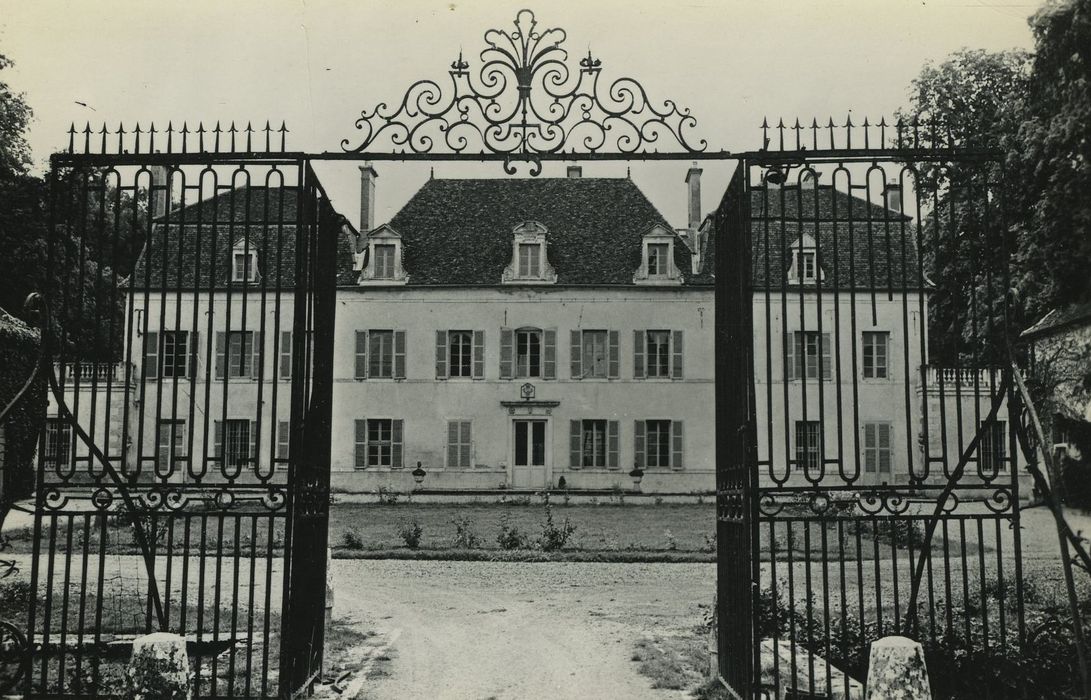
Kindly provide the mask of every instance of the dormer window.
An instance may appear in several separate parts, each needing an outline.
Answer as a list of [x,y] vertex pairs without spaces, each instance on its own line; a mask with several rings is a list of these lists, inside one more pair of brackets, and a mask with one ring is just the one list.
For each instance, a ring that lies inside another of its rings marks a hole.
[[788,282],[802,284],[815,284],[825,276],[819,268],[817,258],[817,248],[814,239],[807,234],[790,245],[791,261],[788,273]]
[[512,258],[509,264],[503,271],[501,282],[505,284],[551,284],[556,282],[557,276],[548,259],[547,229],[541,223],[529,221],[520,224],[513,229]]
[[258,277],[257,252],[251,250],[247,250],[244,246],[239,246],[233,251],[232,274],[232,282],[247,283],[257,281]]
[[678,239],[676,232],[657,224],[643,236],[641,266],[634,275],[634,284],[653,285],[680,285],[683,281],[681,270],[676,266],[674,259],[675,246]]
[[359,256],[364,259],[359,281],[359,285],[378,285],[405,284],[408,279],[403,266],[402,239],[400,234],[388,225],[382,225],[366,235],[366,247]]

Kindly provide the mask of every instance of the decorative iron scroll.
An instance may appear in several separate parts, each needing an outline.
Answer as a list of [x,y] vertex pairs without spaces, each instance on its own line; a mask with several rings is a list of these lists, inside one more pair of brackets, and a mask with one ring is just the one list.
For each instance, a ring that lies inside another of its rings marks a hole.
[[686,134],[696,126],[695,116],[669,99],[657,105],[636,80],[624,76],[604,87],[600,82],[601,61],[588,52],[575,70],[567,64],[566,31],[556,28],[537,30],[533,12],[523,9],[516,14],[514,31],[491,29],[483,35],[488,46],[480,53],[481,66],[474,71],[461,54],[451,65],[449,91],[433,80],[423,79],[411,85],[396,108],[380,102],[372,111],[364,110],[355,125],[363,134],[357,146],[348,138],[340,144],[346,152],[365,153],[380,147],[393,148],[395,153],[425,154],[447,150],[456,154],[506,154],[505,171],[513,173],[512,161],[531,162],[533,174],[539,174],[541,154],[587,154],[614,149],[623,154],[653,153],[661,138],[685,153],[701,153],[707,146],[705,139],[694,141]]

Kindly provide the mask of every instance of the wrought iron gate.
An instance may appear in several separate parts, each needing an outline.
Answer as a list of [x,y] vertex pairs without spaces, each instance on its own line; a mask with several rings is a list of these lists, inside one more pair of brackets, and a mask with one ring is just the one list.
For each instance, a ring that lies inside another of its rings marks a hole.
[[[856,697],[866,676],[868,644],[881,636],[905,633],[924,642],[931,663],[980,654],[1015,654],[1026,641],[1019,518],[1021,491],[1016,445],[1019,408],[1012,389],[1006,341],[1007,243],[1000,196],[1003,167],[994,154],[958,149],[935,124],[851,125],[762,129],[766,149],[745,156],[717,214],[717,370],[719,603],[720,633],[720,672],[727,685],[741,697]],[[983,695],[996,694],[991,678],[967,677]]]
[[195,666],[195,694],[200,697],[288,697],[309,687],[321,667],[325,594],[335,275],[336,255],[347,254],[342,225],[305,157],[283,152],[285,130],[239,131],[233,126],[225,131],[153,130],[97,134],[73,132],[69,152],[54,156],[50,181],[52,237],[48,244],[55,282],[47,286],[43,308],[53,409],[40,443],[27,630],[33,657],[23,688],[30,695],[71,696],[107,695],[121,691],[129,639],[151,631],[171,631],[186,637]]

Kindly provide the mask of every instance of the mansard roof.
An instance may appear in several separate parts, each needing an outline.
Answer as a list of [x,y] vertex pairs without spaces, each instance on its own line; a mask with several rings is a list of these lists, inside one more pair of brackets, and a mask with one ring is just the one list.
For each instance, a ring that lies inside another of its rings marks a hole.
[[[499,286],[503,271],[511,263],[513,228],[527,221],[539,222],[547,228],[548,262],[557,272],[557,285],[633,285],[633,274],[641,265],[643,235],[656,224],[671,228],[639,188],[629,178],[505,178],[497,179],[430,179],[388,223],[402,235],[404,265],[409,278],[408,286],[436,285]],[[683,272],[691,269],[689,249],[679,240],[674,247],[675,262]],[[704,276],[686,275],[685,284],[702,284]]]
[[[296,243],[296,224],[298,220],[298,192],[296,187],[254,187],[224,190],[216,196],[176,208],[153,222],[151,239],[143,248],[129,281],[136,288],[206,290],[226,287],[232,273],[232,252],[240,247],[258,253],[259,282],[247,285],[252,288],[292,287],[295,283]],[[353,244],[349,237],[339,234],[337,240],[339,282],[352,282]]]

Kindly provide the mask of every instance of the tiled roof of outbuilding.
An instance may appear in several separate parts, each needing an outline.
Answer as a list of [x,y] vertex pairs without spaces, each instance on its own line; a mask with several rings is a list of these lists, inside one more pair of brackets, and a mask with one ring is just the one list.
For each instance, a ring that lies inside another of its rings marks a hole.
[[[175,209],[154,223],[150,242],[143,249],[129,280],[135,288],[173,288],[206,290],[226,287],[231,273],[231,251],[238,245],[258,253],[259,282],[250,287],[291,287],[295,284],[296,224],[298,218],[298,193],[295,187],[252,187],[227,190],[216,196]],[[351,270],[354,251],[352,241],[339,233],[337,238],[339,282],[352,280]]]
[[[429,179],[388,223],[403,237],[403,263],[411,285],[499,285],[504,268],[511,262],[514,226],[527,221],[536,221],[547,227],[548,259],[557,274],[557,285],[631,285],[641,263],[643,235],[657,223],[674,231],[641,191],[629,178],[507,178],[499,179]],[[679,238],[675,250],[675,263],[683,273],[686,285],[701,282],[691,274],[690,251]]]
[[1091,301],[1087,301],[1052,310],[1037,322],[1022,333],[1020,337],[1029,338],[1042,336],[1072,326],[1083,325],[1091,325]]

